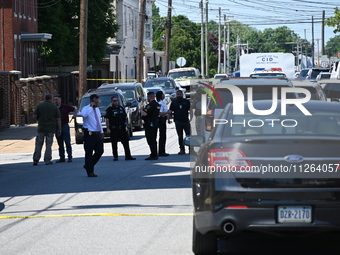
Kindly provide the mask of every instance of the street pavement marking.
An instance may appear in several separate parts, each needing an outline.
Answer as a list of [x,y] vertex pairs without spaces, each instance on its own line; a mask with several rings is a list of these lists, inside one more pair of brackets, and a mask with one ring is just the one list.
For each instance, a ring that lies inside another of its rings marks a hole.
[[26,216],[0,216],[0,219],[14,219],[33,218],[49,218],[68,217],[82,217],[101,216],[193,216],[193,213],[143,213],[137,214],[117,213],[106,213],[108,214],[103,213],[99,213],[97,214],[83,214],[55,215],[46,215]]

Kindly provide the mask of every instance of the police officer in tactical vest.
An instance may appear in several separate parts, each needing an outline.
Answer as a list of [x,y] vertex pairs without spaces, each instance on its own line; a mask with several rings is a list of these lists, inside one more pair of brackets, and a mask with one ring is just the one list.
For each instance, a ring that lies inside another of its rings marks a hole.
[[112,96],[111,101],[112,105],[107,108],[105,118],[106,118],[107,132],[110,136],[112,146],[112,150],[114,159],[112,160],[117,161],[118,159],[118,140],[119,138],[124,148],[125,154],[125,160],[133,160],[137,159],[133,157],[132,158],[129,146],[129,137],[126,124],[127,120],[127,115],[124,108],[118,104],[118,100],[117,96]]
[[149,92],[147,93],[148,101],[149,102],[145,108],[141,110],[142,117],[145,123],[144,126],[145,130],[145,134],[147,142],[150,148],[151,153],[149,157],[144,160],[156,160],[158,159],[157,152],[157,139],[158,121],[158,117],[160,109],[160,105],[155,101],[155,97],[154,92]]

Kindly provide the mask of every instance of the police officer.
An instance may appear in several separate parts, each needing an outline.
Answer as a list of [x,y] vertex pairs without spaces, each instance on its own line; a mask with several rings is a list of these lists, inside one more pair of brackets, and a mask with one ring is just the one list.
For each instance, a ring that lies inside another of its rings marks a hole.
[[124,148],[125,154],[125,160],[133,160],[137,159],[133,157],[132,158],[129,146],[129,137],[128,133],[126,129],[127,115],[124,108],[118,104],[118,100],[117,96],[111,96],[111,103],[112,105],[107,108],[105,118],[106,118],[107,132],[110,136],[112,146],[112,150],[114,158],[113,161],[118,161],[118,147],[117,143],[119,138]]
[[142,117],[145,123],[144,127],[145,129],[145,134],[151,153],[149,157],[144,160],[156,160],[158,159],[157,152],[157,137],[158,121],[158,117],[160,109],[160,105],[155,101],[155,97],[154,92],[149,92],[147,93],[148,101],[149,102],[145,108],[141,110]]

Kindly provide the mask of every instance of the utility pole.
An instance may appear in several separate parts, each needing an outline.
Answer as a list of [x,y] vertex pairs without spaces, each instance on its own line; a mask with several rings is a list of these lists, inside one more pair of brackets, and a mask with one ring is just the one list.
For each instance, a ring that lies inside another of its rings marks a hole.
[[168,8],[166,24],[166,29],[165,48],[165,52],[164,69],[165,75],[166,77],[169,71],[170,55],[170,47],[171,31],[171,27],[172,9],[172,0],[168,0]]
[[206,71],[205,73],[208,78],[209,76],[209,61],[208,44],[208,5],[209,1],[207,0],[206,1],[206,9],[205,7],[206,15],[206,19],[205,36],[205,65]]
[[201,10],[201,73],[204,77],[205,70],[204,63],[204,24],[203,19],[204,17],[203,8],[204,10],[203,5],[203,0],[201,0],[200,4],[199,5],[199,6]]
[[141,0],[140,3],[139,21],[138,36],[138,45],[136,61],[137,70],[137,82],[142,82],[143,78],[143,60],[144,54],[143,50],[144,34],[145,13],[146,5],[146,0]]
[[325,43],[325,33],[324,29],[325,25],[325,12],[323,9],[322,16],[322,54],[320,55],[324,55],[325,53],[324,49]]
[[314,45],[314,18],[312,15],[312,67],[314,67],[314,52],[315,54]]
[[232,71],[230,67],[230,21],[228,21],[228,26],[227,41],[227,49],[228,47],[227,52],[227,71],[228,69],[227,73],[233,72]]
[[226,68],[226,15],[224,15],[224,38],[223,43],[224,41],[223,48],[224,53],[223,55],[224,59],[223,57],[223,69],[224,73],[227,73]]
[[221,68],[221,7],[219,7],[218,12],[219,10],[218,21],[218,67],[217,72],[220,73],[221,73],[220,66]]
[[318,38],[314,40],[318,41],[317,42],[317,50],[318,48],[317,55],[317,59],[318,67],[320,67],[320,52],[319,43],[320,39]]
[[80,100],[83,95],[87,90],[87,41],[88,19],[88,0],[81,0],[80,5],[80,14],[79,35],[79,73],[78,94],[78,101]]
[[[305,54],[306,65],[305,68],[308,68],[308,62],[307,55],[308,51],[306,46],[305,48],[305,52],[306,56]],[[305,42],[307,45],[306,33],[306,29],[304,29],[304,32]]]

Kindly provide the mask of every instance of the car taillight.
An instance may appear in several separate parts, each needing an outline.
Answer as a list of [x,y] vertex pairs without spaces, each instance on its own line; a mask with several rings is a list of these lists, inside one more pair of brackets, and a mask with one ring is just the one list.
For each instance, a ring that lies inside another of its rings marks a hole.
[[207,110],[207,112],[205,118],[205,128],[207,131],[211,131],[213,126],[214,110],[211,109]]
[[245,153],[242,150],[238,149],[213,149],[208,152],[208,158],[209,166],[213,166],[228,167],[228,168],[232,167],[237,170],[245,170],[249,168],[251,168],[252,164],[249,160],[241,159],[246,157]]

